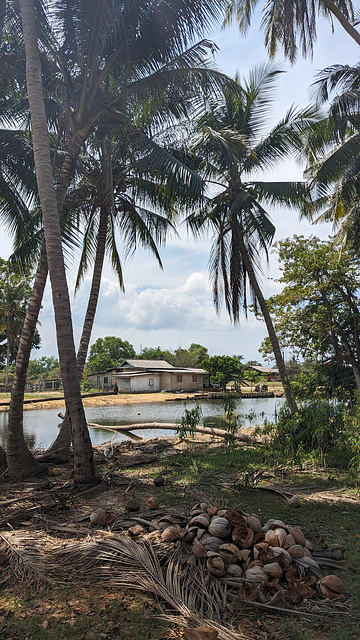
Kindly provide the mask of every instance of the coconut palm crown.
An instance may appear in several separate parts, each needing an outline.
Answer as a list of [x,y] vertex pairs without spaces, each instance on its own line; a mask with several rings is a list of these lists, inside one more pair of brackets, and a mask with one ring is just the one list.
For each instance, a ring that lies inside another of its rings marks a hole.
[[268,134],[264,135],[265,124],[279,71],[267,64],[250,72],[248,79],[241,83],[237,77],[236,81],[242,88],[242,94],[225,93],[222,103],[215,103],[205,116],[199,119],[192,143],[191,150],[201,165],[201,170],[208,181],[208,196],[203,206],[196,213],[189,216],[187,222],[195,233],[209,231],[213,235],[209,266],[215,305],[219,311],[223,300],[230,317],[238,323],[241,308],[247,311],[249,294],[253,303],[260,308],[267,326],[274,353],[290,406],[296,410],[287,378],[281,353],[266,304],[259,283],[262,256],[266,258],[275,230],[266,207],[274,205],[298,206],[306,196],[307,191],[304,182],[261,181],[256,178],[258,174],[273,168],[277,163],[300,145],[302,131],[315,115],[313,110],[298,112],[292,107],[285,116]]

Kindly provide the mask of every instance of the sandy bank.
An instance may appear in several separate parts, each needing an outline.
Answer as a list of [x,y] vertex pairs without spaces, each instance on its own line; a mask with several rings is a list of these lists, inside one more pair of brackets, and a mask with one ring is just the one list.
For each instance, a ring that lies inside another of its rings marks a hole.
[[[108,395],[104,395],[92,397],[83,397],[83,403],[84,407],[91,406],[111,406],[152,402],[163,402],[171,400],[175,400],[178,401],[188,399],[192,403],[192,395],[187,393],[181,394],[163,393],[149,393]],[[24,410],[41,409],[52,409],[56,408],[64,410],[65,408],[65,404],[64,400],[51,400],[44,402],[38,402],[35,401],[30,404],[24,404]],[[2,409],[6,409],[4,406]]]

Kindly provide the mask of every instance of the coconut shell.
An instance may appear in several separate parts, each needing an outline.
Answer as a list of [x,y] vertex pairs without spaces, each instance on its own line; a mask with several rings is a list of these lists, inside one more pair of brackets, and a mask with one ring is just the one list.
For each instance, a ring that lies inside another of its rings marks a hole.
[[287,569],[291,564],[292,563],[292,559],[290,555],[287,550],[286,550],[281,547],[272,547],[272,549],[274,553],[274,562],[278,562],[283,569]]
[[206,551],[210,551],[219,552],[219,547],[223,544],[223,540],[220,538],[206,534],[205,534],[201,537],[200,541]]
[[274,562],[275,563],[270,563],[263,566],[263,571],[269,576],[273,578],[281,578],[283,574],[283,570],[282,569],[278,563]]
[[274,529],[274,533],[275,533],[278,539],[278,543],[276,546],[284,547],[284,545],[286,541],[287,535],[286,531],[282,528],[280,527],[278,527]]
[[[328,575],[320,579],[317,584],[321,592],[323,593],[322,589],[325,587],[326,589],[331,591],[334,595],[333,598],[337,596],[342,594],[344,590],[344,586],[341,579],[334,575]],[[325,597],[329,597],[328,595]]]
[[290,554],[292,558],[300,558],[304,556],[305,554],[305,552],[304,547],[298,544],[296,544],[292,546],[287,550],[289,554]]
[[159,508],[160,504],[160,503],[157,497],[152,496],[148,498],[148,499],[146,502],[146,506],[150,509],[155,510]]
[[245,571],[245,576],[247,580],[258,582],[264,582],[268,581],[268,575],[264,572],[262,568],[258,566],[253,566],[255,567],[250,568]]
[[239,549],[233,544],[229,543],[225,543],[219,547],[218,551],[227,564],[236,564],[237,560],[241,560],[241,554]]
[[90,515],[90,520],[93,524],[100,525],[105,523],[107,517],[107,513],[102,509],[100,508],[96,510]]
[[240,579],[243,575],[243,571],[241,567],[237,564],[229,564],[227,567],[226,571],[226,575],[232,577],[240,577]]
[[289,532],[293,537],[295,539],[295,543],[305,547],[306,543],[306,540],[304,534],[298,529],[294,527],[295,528],[289,528]]
[[287,534],[286,540],[284,545],[282,546],[286,549],[290,549],[288,548],[296,544],[294,537],[293,538],[292,534]]
[[205,558],[207,552],[203,546],[197,538],[195,538],[192,545],[192,551],[196,558],[200,559]]
[[207,567],[211,575],[216,577],[220,577],[224,575],[225,571],[225,563],[222,557],[217,552],[208,551],[206,555],[207,559]]
[[231,529],[229,523],[227,519],[222,517],[214,517],[208,526],[208,530],[211,535],[221,538],[225,538],[231,533]]
[[163,541],[168,542],[173,542],[179,539],[181,533],[181,529],[179,525],[171,525],[163,530],[161,534],[161,537]]
[[256,514],[252,513],[248,514],[247,515],[247,525],[255,534],[262,533],[262,524],[260,519]]

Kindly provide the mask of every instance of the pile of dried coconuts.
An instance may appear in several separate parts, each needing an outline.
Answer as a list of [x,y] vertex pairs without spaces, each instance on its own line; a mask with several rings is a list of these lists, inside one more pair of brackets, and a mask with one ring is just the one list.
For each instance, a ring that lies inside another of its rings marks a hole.
[[295,604],[313,597],[316,592],[331,600],[344,602],[343,583],[336,575],[329,575],[318,579],[321,570],[312,555],[313,546],[298,527],[289,525],[279,520],[270,519],[263,525],[259,517],[253,513],[246,513],[238,508],[233,510],[222,508],[216,503],[212,506],[206,503],[199,503],[190,509],[187,524],[177,522],[173,516],[160,516],[151,523],[161,532],[161,540],[168,542],[182,542],[192,546],[192,562],[203,562],[212,576],[229,580],[240,577],[240,594],[242,598],[266,603],[270,605],[281,606],[285,604],[286,599]]

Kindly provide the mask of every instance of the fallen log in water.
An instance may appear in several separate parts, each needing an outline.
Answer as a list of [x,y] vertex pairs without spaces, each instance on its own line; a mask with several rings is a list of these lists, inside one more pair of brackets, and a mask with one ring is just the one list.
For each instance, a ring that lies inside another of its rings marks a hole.
[[[127,425],[118,425],[106,426],[95,423],[87,423],[88,426],[92,428],[98,428],[113,431],[135,431],[141,429],[155,429],[176,430],[180,426],[176,423],[164,423],[155,422],[151,423],[139,423]],[[222,429],[216,428],[197,426],[193,432],[209,435],[224,437],[228,432]],[[235,439],[244,442],[255,442],[255,440],[252,436],[238,433],[233,435]]]

